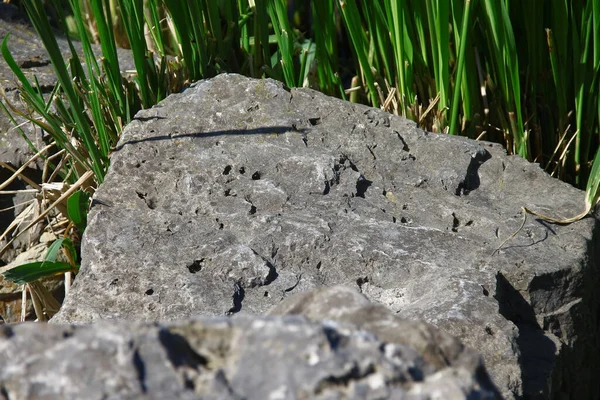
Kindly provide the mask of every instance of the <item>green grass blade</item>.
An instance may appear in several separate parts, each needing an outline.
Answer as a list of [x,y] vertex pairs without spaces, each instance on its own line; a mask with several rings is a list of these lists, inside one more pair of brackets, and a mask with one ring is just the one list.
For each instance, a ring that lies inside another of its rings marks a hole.
[[[71,145],[67,136],[63,131],[59,121],[49,113],[50,103],[46,104],[38,89],[33,88],[10,53],[7,43],[8,39],[8,35],[3,39],[2,50],[2,54],[7,64],[20,81],[23,86],[22,93],[25,103],[31,106],[43,119],[32,118],[27,115],[21,115],[50,134],[60,147],[67,149],[80,164],[88,169],[92,168],[85,158]],[[71,116],[65,107],[61,107],[62,102],[58,101],[56,105],[63,115]],[[56,93],[61,85],[59,83],[52,93]],[[54,95],[50,96],[51,100]]]
[[598,202],[600,198],[600,149],[598,149],[594,158],[592,166],[587,184],[585,197],[586,209],[589,212]]
[[337,0],[345,23],[345,27],[349,35],[351,44],[355,52],[358,59],[362,74],[368,89],[369,99],[374,107],[379,107],[378,94],[375,85],[375,81],[367,55],[368,43],[363,30],[359,12],[355,0]]
[[488,39],[489,47],[493,62],[493,69],[500,87],[505,118],[508,122],[506,128],[514,139],[514,151],[526,159],[529,153],[522,118],[521,102],[520,73],[515,40],[506,2],[502,1],[498,2],[494,0],[484,0],[482,5],[490,34]]
[[50,245],[44,258],[44,263],[55,262],[58,256],[58,254],[61,248],[64,248],[68,255],[72,260],[77,260],[77,253],[74,245],[71,239],[67,237],[68,238],[61,238],[56,240]]
[[89,194],[80,190],[78,190],[69,197],[67,201],[67,210],[69,218],[72,222],[76,225],[80,232],[84,232],[87,222],[87,214],[89,207]]
[[464,74],[465,56],[467,45],[467,39],[469,35],[469,27],[471,4],[471,0],[465,0],[465,6],[460,33],[461,40],[459,44],[458,64],[455,81],[455,85],[451,107],[451,116],[449,133],[454,135],[460,133],[457,128],[459,105],[461,91],[460,90]]
[[270,0],[268,6],[268,13],[270,17],[276,37],[278,45],[278,53],[281,58],[277,59],[283,73],[284,82],[290,87],[294,87],[298,86],[295,76],[293,59],[294,45],[291,35],[291,28],[288,20],[285,0]]
[[152,40],[156,50],[160,56],[166,55],[165,44],[163,38],[163,34],[161,28],[161,17],[159,16],[160,6],[159,0],[147,0],[146,6],[147,16],[146,20]]
[[315,62],[316,52],[316,44],[310,40],[306,40],[302,46],[301,54],[300,67],[297,87],[311,87],[311,70]]
[[55,262],[57,258],[59,252],[62,246],[64,240],[66,240],[65,238],[61,238],[56,240],[50,245],[44,258],[44,262]]
[[440,95],[440,101],[439,106],[442,110],[450,105],[450,67],[449,46],[450,42],[449,37],[449,1],[437,0],[427,2],[430,7],[428,10],[432,17],[430,21],[430,28],[433,27],[432,31],[435,35],[431,42],[432,52],[434,55],[434,66],[437,90]]
[[199,3],[195,1],[190,2],[183,0],[163,0],[172,19],[177,35],[177,43],[181,57],[192,81],[195,81],[205,77],[207,64],[209,64],[207,60],[211,57],[206,46],[206,33],[204,29],[204,24],[195,22],[204,20]]
[[36,106],[36,108],[43,108],[44,101],[41,93],[33,88],[23,72],[14,59],[8,48],[8,41],[11,33],[7,33],[2,42],[1,52],[4,59],[11,70],[16,76],[23,87],[24,92],[25,92],[30,96],[31,104]]
[[[116,39],[112,27],[112,16],[108,0],[99,0],[90,2],[93,9],[98,29],[102,54],[104,58],[102,65],[107,76],[109,91],[114,97],[116,101],[116,107],[118,111],[118,115],[126,121],[129,120],[126,110],[126,97],[122,87],[122,79],[116,45]],[[71,0],[77,3],[77,0]]]
[[44,262],[40,261],[21,265],[4,272],[3,275],[5,279],[17,284],[23,284],[35,281],[39,279],[77,270],[78,269],[65,262]]
[[29,0],[24,2],[25,7],[32,23],[44,45],[48,53],[58,81],[68,100],[71,108],[71,114],[77,126],[76,130],[85,146],[89,154],[91,161],[91,167],[98,181],[102,182],[104,175],[105,163],[96,145],[88,122],[81,104],[81,101],[77,95],[63,58],[51,27],[48,21],[44,7],[40,0]]
[[317,63],[318,88],[323,92],[330,95],[336,94],[344,100],[346,97],[339,73],[339,53],[336,38],[338,34],[335,16],[336,12],[335,3],[333,2],[318,0],[311,0],[311,6],[313,22],[312,28],[313,30]]
[[166,96],[166,88],[159,85],[159,65],[155,58],[153,53],[149,50],[146,41],[145,31],[144,0],[119,0],[119,4],[127,35],[131,48],[137,75],[135,79],[140,92],[142,105],[145,108],[151,107]]
[[265,68],[271,66],[271,55],[269,51],[269,24],[267,8],[268,8],[268,2],[273,0],[255,0],[253,10],[253,37],[254,39],[253,52],[251,64],[251,71],[253,71],[253,76],[261,77]]

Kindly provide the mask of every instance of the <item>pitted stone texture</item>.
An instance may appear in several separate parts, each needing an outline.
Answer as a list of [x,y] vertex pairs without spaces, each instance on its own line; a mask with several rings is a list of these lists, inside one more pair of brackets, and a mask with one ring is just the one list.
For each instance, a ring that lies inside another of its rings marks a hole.
[[181,94],[171,96],[154,108],[140,112],[127,128],[113,157],[111,170],[96,194],[82,248],[83,266],[56,322],[87,322],[99,319],[159,320],[180,318],[195,314],[262,314],[293,293],[338,284],[356,285],[365,295],[403,317],[420,318],[456,336],[482,353],[494,380],[506,397],[567,395],[576,398],[598,397],[600,332],[598,288],[597,221],[591,217],[567,226],[554,226],[530,217],[521,232],[493,257],[489,254],[521,224],[520,208],[525,205],[545,213],[569,216],[581,211],[584,193],[548,176],[537,166],[515,156],[506,156],[499,145],[420,131],[413,123],[378,110],[334,99],[307,89],[287,89],[272,80],[254,80],[235,75],[224,75],[196,84]]
[[[461,345],[456,339],[425,324],[402,321],[380,306],[381,316],[410,334],[404,337],[401,331],[394,336],[402,338],[400,343],[382,341],[370,331],[357,329],[354,325],[332,321],[310,322],[299,316],[262,317],[238,316],[232,317],[208,317],[166,324],[143,324],[127,322],[101,322],[87,326],[59,326],[36,324],[9,325],[0,326],[0,391],[5,399],[103,399],[108,398],[131,399],[331,399],[498,399],[498,393],[491,383],[479,355]],[[428,352],[445,355],[448,359],[429,362]],[[341,288],[344,293],[355,297],[360,295]],[[420,348],[424,340],[428,343],[424,349]],[[410,342],[414,340],[417,346],[411,347]],[[367,309],[370,303],[363,298]]]

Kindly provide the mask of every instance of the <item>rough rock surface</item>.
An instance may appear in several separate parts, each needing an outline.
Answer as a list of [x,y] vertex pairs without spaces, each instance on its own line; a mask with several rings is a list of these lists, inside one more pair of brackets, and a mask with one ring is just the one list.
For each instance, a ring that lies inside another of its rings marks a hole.
[[82,323],[100,319],[162,320],[184,318],[190,315],[263,314],[294,293],[337,284],[356,285],[364,295],[403,317],[420,318],[461,339],[463,343],[480,351],[495,382],[506,398],[525,396],[599,398],[600,307],[597,289],[600,278],[597,220],[591,217],[567,226],[554,226],[530,217],[522,230],[494,256],[493,250],[521,225],[521,205],[564,217],[580,212],[584,193],[546,175],[539,167],[515,156],[506,156],[499,145],[420,131],[413,123],[377,110],[333,99],[308,89],[290,90],[271,80],[253,80],[235,75],[223,75],[196,85],[137,115],[124,134],[112,158],[112,168],[95,196],[82,249],[83,265],[63,308],[53,321]]
[[[367,330],[359,330],[352,324],[333,321],[311,322],[299,316],[250,317],[246,316],[201,318],[166,324],[112,323],[102,322],[87,326],[58,326],[29,323],[15,326],[0,325],[0,398],[13,399],[179,399],[407,399],[499,399],[479,356],[449,335],[423,323],[403,321],[381,306],[375,306],[381,321],[401,330],[392,334],[401,341],[385,341]],[[339,299],[350,300],[358,313],[372,310],[370,303],[355,291],[339,287],[318,293],[319,298],[332,299],[329,310],[334,314]]]

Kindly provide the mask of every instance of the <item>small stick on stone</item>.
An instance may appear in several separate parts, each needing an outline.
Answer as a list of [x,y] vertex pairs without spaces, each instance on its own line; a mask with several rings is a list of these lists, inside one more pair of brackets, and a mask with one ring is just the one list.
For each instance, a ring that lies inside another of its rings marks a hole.
[[546,216],[529,209],[526,207],[521,207],[523,215],[523,220],[521,226],[513,233],[501,243],[499,247],[495,249],[491,256],[492,256],[502,248],[506,243],[517,235],[521,231],[524,226],[526,222],[527,214],[531,214],[545,221],[546,221],[562,225],[567,225],[574,222],[578,221],[585,217],[589,213],[589,209],[571,218],[563,219],[558,219]]
[[494,254],[500,250],[507,242],[513,238],[521,231],[524,226],[526,222],[527,214],[527,210],[525,207],[521,207],[522,212],[523,216],[523,220],[521,226],[513,233],[502,242],[499,247],[494,250],[490,256],[490,257],[495,255]]

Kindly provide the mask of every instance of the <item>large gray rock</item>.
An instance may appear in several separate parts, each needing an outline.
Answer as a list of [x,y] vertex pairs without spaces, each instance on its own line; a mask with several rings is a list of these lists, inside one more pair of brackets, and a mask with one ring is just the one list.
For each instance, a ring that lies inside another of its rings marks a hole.
[[368,297],[403,317],[422,319],[456,336],[482,354],[496,384],[505,396],[597,398],[599,394],[600,307],[597,292],[600,275],[598,266],[597,221],[591,217],[567,226],[554,226],[531,217],[517,236],[492,257],[493,250],[521,224],[520,206],[570,217],[583,207],[583,193],[546,175],[539,167],[515,156],[507,157],[499,145],[420,131],[412,122],[370,108],[334,99],[307,89],[290,90],[271,80],[253,80],[235,75],[224,75],[202,82],[142,113],[128,126],[112,159],[112,168],[96,194],[82,248],[83,265],[70,295],[54,321],[82,323],[102,319],[164,320],[197,315],[263,314],[291,294],[334,284],[355,285]]
[[[330,320],[312,323],[300,317],[289,316],[252,318],[248,316],[200,318],[170,324],[102,323],[80,327],[31,324],[0,326],[0,392],[5,399],[199,399],[390,399],[498,399],[479,356],[448,335],[426,324],[403,321],[381,306],[374,306],[381,321],[399,329],[393,335],[401,341],[382,340],[367,330],[359,330],[354,325]],[[358,312],[373,310],[367,300],[356,292],[342,287],[317,294],[324,299],[332,299],[330,311],[335,314],[336,299],[348,299]]]

